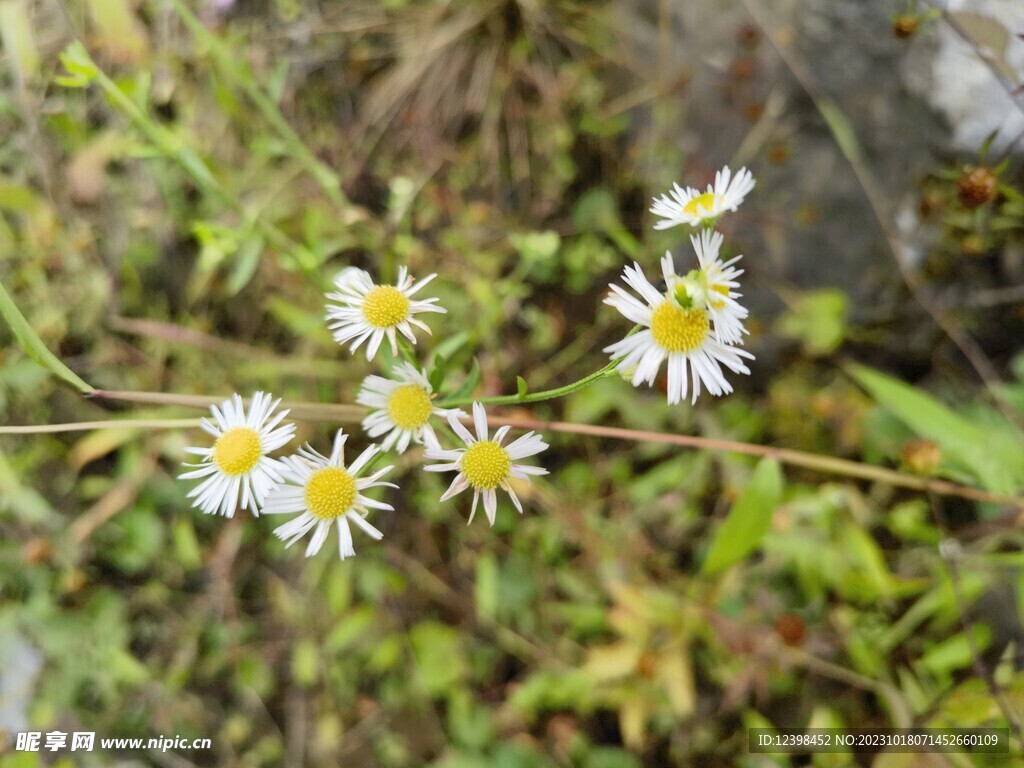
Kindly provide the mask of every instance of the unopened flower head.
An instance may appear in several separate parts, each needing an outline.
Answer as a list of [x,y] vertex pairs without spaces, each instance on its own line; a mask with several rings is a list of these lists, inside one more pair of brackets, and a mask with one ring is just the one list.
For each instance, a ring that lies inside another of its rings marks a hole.
[[489,523],[494,526],[497,502],[496,489],[501,488],[508,493],[518,511],[522,513],[522,505],[509,483],[510,478],[528,479],[530,475],[543,475],[548,473],[544,468],[514,463],[520,459],[540,453],[548,447],[540,435],[530,432],[506,446],[503,443],[511,427],[500,427],[490,439],[484,405],[476,402],[472,404],[476,438],[459,422],[457,416],[449,415],[449,424],[466,446],[460,449],[444,450],[436,443],[428,443],[425,458],[446,462],[424,467],[426,471],[439,472],[454,471],[458,473],[440,500],[444,501],[470,487],[474,495],[468,523],[472,522],[480,497],[483,497],[485,510]]
[[434,305],[438,298],[414,299],[414,295],[437,276],[433,273],[416,283],[409,274],[405,266],[400,268],[397,284],[393,285],[375,285],[367,271],[354,268],[344,269],[335,279],[336,292],[327,294],[327,299],[339,303],[327,305],[328,326],[338,344],[352,343],[349,349],[353,353],[366,341],[366,359],[372,359],[385,337],[389,340],[393,355],[398,353],[396,332],[401,332],[412,344],[417,343],[411,326],[416,326],[430,334],[430,329],[413,315],[424,312],[446,313],[445,309]]
[[380,450],[379,446],[371,445],[347,468],[344,459],[344,447],[347,437],[339,428],[330,457],[324,456],[307,445],[299,449],[298,455],[284,458],[284,482],[268,494],[263,510],[264,514],[295,514],[293,519],[275,529],[274,533],[289,546],[313,531],[305,553],[309,557],[319,552],[328,537],[332,524],[337,527],[341,560],[356,554],[349,522],[353,523],[373,539],[380,540],[384,535],[366,520],[368,509],[393,510],[391,505],[365,497],[362,492],[373,487],[385,486],[395,488],[394,484],[378,480],[393,467],[388,466],[362,479],[358,474]]
[[231,518],[239,505],[257,515],[266,495],[281,478],[282,463],[266,455],[291,441],[295,431],[294,423],[278,426],[287,414],[287,410],[275,412],[280,401],[262,392],[255,392],[247,415],[240,395],[236,394],[218,406],[211,406],[213,421],[203,418],[199,426],[216,440],[212,447],[188,447],[185,451],[200,457],[199,464],[185,464],[196,468],[179,476],[183,479],[206,478],[189,493],[187,498],[195,498],[193,504],[209,515],[216,512]]
[[733,265],[743,257],[738,255],[724,264],[719,256],[723,238],[721,234],[704,228],[698,235],[691,235],[690,239],[698,258],[699,266],[684,276],[676,276],[671,254],[667,252],[662,261],[663,274],[670,294],[683,306],[693,306],[705,308],[709,313],[716,339],[725,344],[739,344],[748,332],[742,323],[749,311],[738,302],[743,295],[737,291],[739,284],[737,278],[744,273]]
[[446,418],[450,415],[463,416],[463,412],[457,409],[443,409],[432,406],[433,390],[425,374],[409,363],[403,361],[392,370],[395,378],[389,379],[374,375],[367,376],[356,398],[357,403],[374,410],[362,421],[363,428],[372,439],[387,434],[380,447],[386,451],[395,448],[397,452],[403,453],[413,441],[422,445],[426,439],[436,441],[436,436],[429,422],[432,415]]
[[[750,374],[742,359],[754,359],[750,353],[714,339],[711,312],[671,287],[664,296],[646,279],[637,263],[624,269],[624,280],[644,301],[638,300],[616,284],[609,287],[614,294],[605,299],[605,303],[615,308],[629,320],[645,328],[604,349],[618,362],[617,370],[634,369],[631,381],[634,387],[643,382],[652,385],[664,360],[668,365],[668,402],[673,405],[686,397],[692,380],[692,402],[696,402],[702,385],[714,396],[733,391],[722,370],[722,365],[734,372]],[[672,263],[669,258],[665,278],[674,277],[674,270],[668,275]]]
[[684,189],[677,184],[673,184],[673,190],[659,198],[655,198],[650,211],[663,219],[654,224],[654,228],[660,230],[683,224],[694,226],[710,225],[726,212],[735,211],[756,183],[751,173],[744,167],[734,177],[727,166],[716,173],[714,185],[709,184],[705,193],[691,187]]

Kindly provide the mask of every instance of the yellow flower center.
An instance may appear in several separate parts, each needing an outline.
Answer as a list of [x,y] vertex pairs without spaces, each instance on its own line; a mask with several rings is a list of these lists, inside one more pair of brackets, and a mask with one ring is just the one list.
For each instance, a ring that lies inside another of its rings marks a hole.
[[[701,216],[711,211],[716,199],[716,195],[711,192],[706,192],[695,197],[688,202],[684,207],[684,212],[693,216]],[[703,209],[703,214],[698,208]]]
[[[726,298],[728,298],[730,294],[730,290],[728,286],[722,285],[711,286],[711,291],[717,293]],[[715,309],[721,309],[725,307],[725,303],[724,299],[718,299],[711,297],[708,303]]]
[[388,414],[397,427],[407,430],[413,430],[423,427],[427,422],[432,412],[430,398],[426,390],[421,386],[413,384],[408,384],[397,387],[388,398],[386,409]]
[[709,332],[710,324],[707,312],[701,308],[683,309],[670,299],[657,306],[653,313],[651,328],[654,341],[667,351],[672,353],[693,351],[701,346]]
[[356,481],[346,470],[336,467],[327,467],[316,472],[311,476],[306,485],[305,498],[307,507],[311,514],[323,520],[332,520],[346,513],[351,509],[356,498]]
[[461,470],[467,480],[476,490],[488,490],[496,488],[510,476],[511,461],[507,452],[494,441],[490,440],[477,442],[468,448],[462,457]]
[[222,472],[228,475],[235,476],[243,475],[254,469],[262,455],[262,448],[258,433],[249,427],[235,427],[222,434],[215,442],[213,450],[213,459]]
[[369,324],[378,328],[390,328],[396,326],[408,318],[410,305],[407,297],[394,286],[384,285],[373,288],[364,299],[362,308],[364,316]]

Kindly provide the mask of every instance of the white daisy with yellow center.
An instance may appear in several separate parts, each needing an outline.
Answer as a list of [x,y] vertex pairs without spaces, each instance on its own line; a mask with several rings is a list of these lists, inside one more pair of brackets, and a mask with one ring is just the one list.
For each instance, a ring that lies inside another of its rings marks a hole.
[[692,187],[682,188],[677,184],[673,184],[673,190],[660,198],[655,198],[650,211],[663,219],[654,224],[654,228],[659,230],[668,228],[681,224],[687,224],[694,227],[711,224],[725,213],[735,211],[756,183],[751,173],[744,166],[734,177],[727,166],[716,173],[715,182],[703,193]]
[[[714,396],[731,392],[732,388],[722,372],[723,365],[735,373],[750,374],[742,359],[754,359],[750,353],[714,339],[710,311],[671,288],[662,296],[645,277],[637,263],[624,269],[624,279],[647,303],[641,302],[616,285],[609,286],[614,295],[605,298],[605,303],[615,308],[629,320],[645,328],[606,348],[619,371],[631,371],[631,382],[635,387],[644,382],[652,386],[662,363],[667,360],[668,366],[667,396],[669,404],[676,404],[686,397],[692,377],[692,402],[696,402],[702,385]],[[669,259],[668,267],[663,263],[667,278],[675,276]]]
[[686,298],[695,306],[706,308],[711,318],[716,339],[727,345],[741,344],[743,336],[748,333],[743,324],[748,315],[748,310],[739,303],[738,299],[742,297],[737,279],[744,272],[733,265],[743,257],[738,255],[724,264],[719,256],[723,235],[704,228],[698,235],[691,235],[690,239],[699,261],[699,267],[684,276],[676,276],[671,253],[667,252],[662,261],[663,274],[669,290],[680,298],[680,303],[686,304]]
[[372,359],[385,337],[389,340],[393,354],[398,355],[396,332],[401,332],[412,344],[417,343],[411,326],[416,326],[430,334],[430,329],[413,315],[426,312],[446,313],[445,309],[434,305],[438,298],[417,300],[412,297],[437,276],[432,274],[416,283],[409,275],[405,266],[400,268],[397,284],[393,285],[375,285],[367,271],[355,268],[346,268],[335,279],[336,292],[327,294],[328,299],[340,303],[327,305],[328,327],[339,344],[352,343],[349,349],[353,354],[365,340],[367,360]]
[[519,513],[523,512],[522,505],[509,483],[510,478],[530,479],[528,476],[548,474],[545,468],[514,463],[520,459],[538,454],[548,447],[540,435],[530,432],[506,446],[502,444],[511,427],[505,426],[498,429],[492,438],[488,438],[488,425],[486,413],[482,404],[473,402],[473,413],[476,438],[463,426],[455,415],[449,415],[448,420],[452,429],[466,445],[465,449],[443,450],[435,440],[429,440],[425,458],[447,462],[423,467],[427,471],[437,472],[458,471],[457,475],[440,500],[444,501],[470,487],[474,495],[468,523],[472,522],[480,497],[484,498],[484,507],[490,525],[494,526],[497,503],[496,489],[501,488],[508,493]]
[[357,403],[373,410],[361,423],[370,438],[377,438],[386,434],[381,446],[386,452],[394,447],[399,454],[405,452],[411,443],[423,444],[427,438],[436,441],[436,436],[429,422],[432,415],[446,418],[450,415],[465,416],[459,409],[443,409],[434,407],[432,401],[434,394],[426,375],[407,362],[402,362],[393,368],[394,380],[371,374],[364,380],[356,399]]
[[295,424],[279,425],[289,410],[280,411],[272,416],[280,402],[267,393],[255,392],[247,415],[241,398],[238,393],[218,406],[211,406],[213,422],[205,418],[200,421],[200,427],[215,439],[213,447],[189,447],[184,450],[201,458],[198,464],[184,464],[195,469],[180,475],[181,479],[207,478],[187,495],[194,500],[193,504],[207,514],[219,513],[231,518],[240,504],[257,516],[266,494],[280,481],[283,464],[266,455],[291,441],[295,431]]
[[263,510],[264,514],[296,514],[295,518],[275,529],[274,533],[290,546],[312,530],[313,534],[306,548],[306,558],[320,552],[333,524],[337,527],[339,539],[339,554],[342,560],[355,555],[349,522],[353,523],[373,539],[380,540],[384,535],[365,519],[369,508],[393,511],[393,506],[365,497],[362,492],[373,487],[398,487],[391,483],[377,481],[393,467],[388,466],[364,478],[357,477],[359,473],[380,450],[379,446],[371,445],[347,468],[344,461],[344,447],[347,437],[339,428],[330,457],[323,456],[307,445],[299,449],[298,455],[284,458],[284,481],[267,496]]

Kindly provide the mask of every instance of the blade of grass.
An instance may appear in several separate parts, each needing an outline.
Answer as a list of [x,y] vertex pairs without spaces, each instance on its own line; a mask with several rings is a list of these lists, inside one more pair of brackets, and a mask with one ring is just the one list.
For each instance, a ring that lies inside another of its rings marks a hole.
[[207,29],[181,0],[170,0],[177,14],[199,40],[207,46],[223,72],[240,87],[286,144],[294,157],[316,180],[332,203],[339,207],[348,207],[349,203],[341,190],[341,183],[338,174],[318,159],[284,117],[274,102],[257,83],[251,73],[239,63],[239,57],[215,35]]
[[0,281],[0,313],[11,328],[19,344],[32,359],[58,377],[84,394],[93,394],[94,388],[77,375],[53,354],[35,332]]

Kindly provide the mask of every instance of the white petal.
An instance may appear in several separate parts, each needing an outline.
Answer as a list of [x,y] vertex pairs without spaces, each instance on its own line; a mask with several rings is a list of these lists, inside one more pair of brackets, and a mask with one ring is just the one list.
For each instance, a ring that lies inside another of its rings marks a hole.
[[493,528],[496,516],[497,496],[494,489],[484,490],[483,493],[485,511],[490,524]]
[[444,501],[461,492],[467,488],[469,484],[463,473],[459,472],[454,479],[449,487],[440,498],[439,501]]
[[375,540],[381,540],[384,534],[372,525],[361,515],[355,512],[349,511],[345,516],[362,529],[368,535]]
[[310,557],[318,553],[322,547],[328,536],[331,525],[331,521],[325,520],[320,520],[315,529],[305,552],[305,557]]
[[337,520],[337,526],[339,537],[339,555],[342,560],[356,555],[354,548],[351,531],[347,521],[347,514]]

